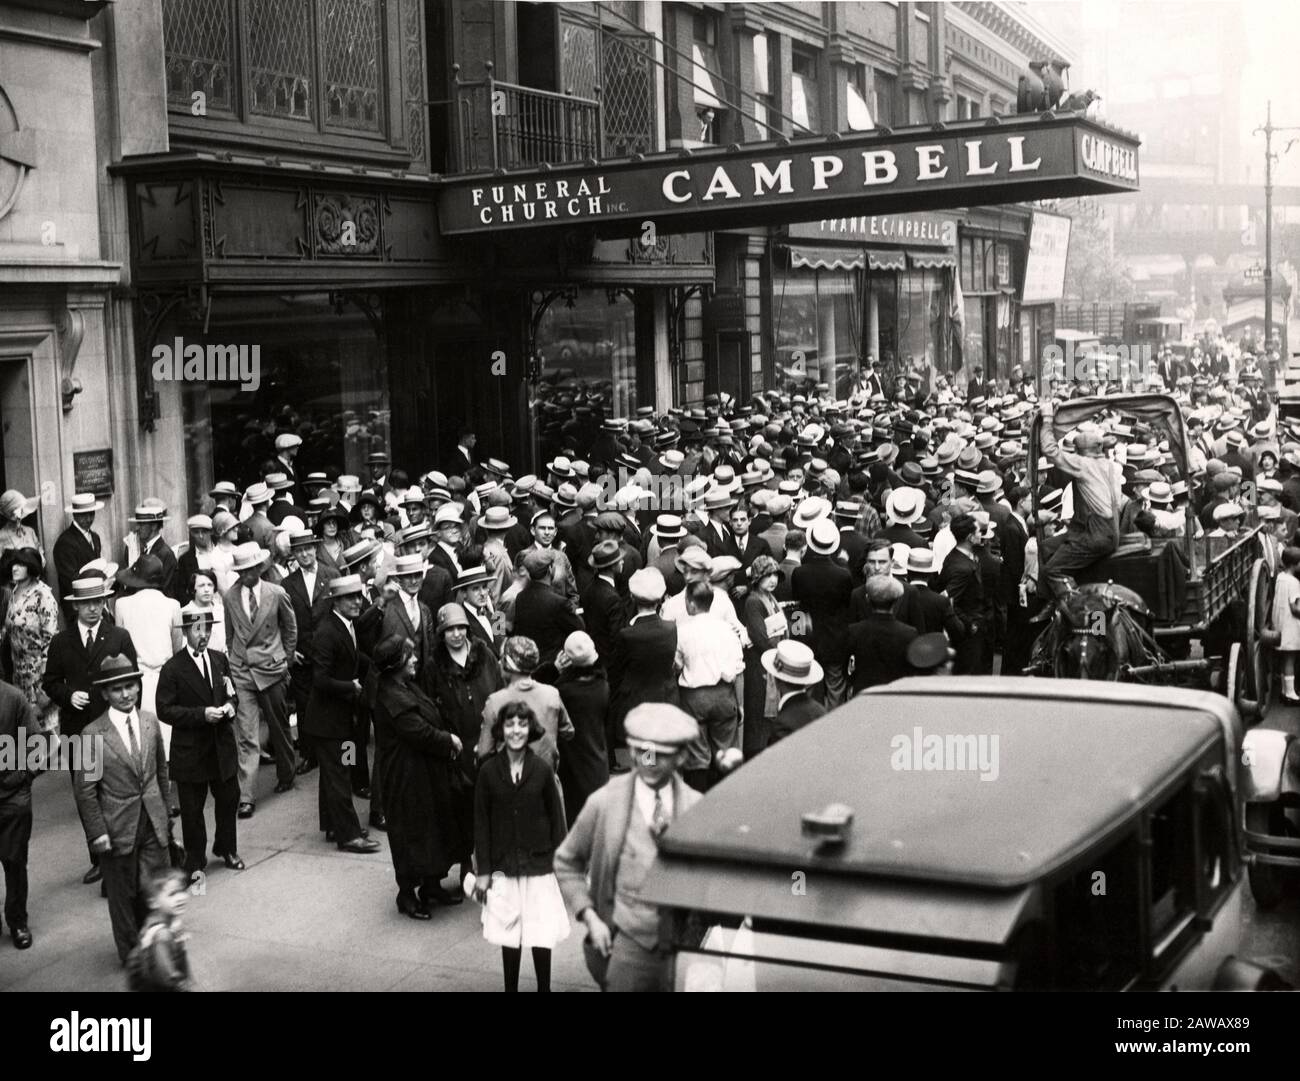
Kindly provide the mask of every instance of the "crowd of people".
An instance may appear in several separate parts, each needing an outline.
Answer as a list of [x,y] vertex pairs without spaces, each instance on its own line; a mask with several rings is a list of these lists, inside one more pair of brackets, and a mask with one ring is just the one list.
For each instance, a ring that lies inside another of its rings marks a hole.
[[[1161,433],[1115,415],[1055,438],[1054,400],[1119,391],[1120,385],[1069,385],[1042,402],[1018,368],[1000,388],[977,376],[966,388],[909,381],[888,398],[870,372],[839,402],[822,385],[789,386],[741,404],[710,395],[699,408],[610,417],[601,396],[577,390],[548,402],[545,432],[554,449],[533,475],[480,453],[471,431],[441,468],[411,475],[374,451],[365,477],[296,472],[297,434],[281,433],[259,477],[215,483],[178,554],[161,537],[170,513],[157,499],[136,506],[119,560],[109,561],[93,523],[103,505],[92,495],[75,495],[48,569],[21,492],[0,495],[6,686],[0,688],[0,734],[39,729],[103,738],[102,777],[74,769],[72,789],[90,853],[85,883],[102,882],[119,959],[136,957],[151,895],[168,911],[172,863],[191,875],[208,867],[205,802],[214,797],[214,856],[239,871],[238,821],[254,817],[259,766],[274,765],[278,795],[317,772],[319,830],[341,850],[370,855],[382,849],[370,831],[387,831],[400,913],[421,921],[469,896],[481,903],[484,939],[501,948],[506,988],[516,990],[525,946],[542,989],[549,987],[550,950],[581,922],[593,976],[608,990],[661,987],[665,970],[653,910],[637,899],[659,832],[722,777],[860,691],[909,675],[1016,673],[1029,667],[1038,611],[1127,538],[1237,533],[1257,519],[1280,549],[1290,546],[1300,505],[1300,422],[1280,422],[1250,360],[1234,373],[1147,372],[1141,388],[1175,395],[1186,423],[1187,476]],[[0,769],[0,851],[6,875],[5,921],[16,946],[29,947],[26,870],[32,771]],[[1037,412],[1044,418],[1037,491],[1030,487],[1029,430]]]

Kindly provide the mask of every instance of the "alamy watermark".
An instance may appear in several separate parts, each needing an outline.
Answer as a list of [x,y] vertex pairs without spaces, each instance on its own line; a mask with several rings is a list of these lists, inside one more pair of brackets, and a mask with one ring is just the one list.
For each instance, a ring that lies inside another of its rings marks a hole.
[[0,772],[22,770],[37,773],[49,771],[75,771],[84,773],[90,780],[97,781],[103,776],[103,735],[63,735],[50,731],[30,731],[20,727],[14,735],[0,735]]
[[920,726],[915,726],[910,734],[899,733],[891,738],[891,767],[896,771],[958,771],[979,772],[981,781],[995,781],[999,775],[999,734],[925,734]]
[[1063,345],[1052,345],[1044,350],[1040,372],[1041,392],[1048,396],[1059,382],[1119,383],[1130,386],[1145,382],[1156,369],[1150,345],[1112,345],[1093,347],[1085,351],[1076,351],[1074,343],[1068,342]]
[[260,345],[208,344],[189,342],[178,336],[172,343],[160,343],[151,349],[153,379],[160,382],[178,381],[195,382],[240,382],[242,390],[252,392],[259,388],[261,380]]

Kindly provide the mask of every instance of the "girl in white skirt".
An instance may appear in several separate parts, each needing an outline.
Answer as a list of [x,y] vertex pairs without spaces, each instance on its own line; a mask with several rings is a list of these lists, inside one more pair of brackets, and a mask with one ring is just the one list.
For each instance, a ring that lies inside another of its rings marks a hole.
[[570,927],[565,906],[553,869],[553,855],[566,834],[564,813],[555,776],[549,764],[530,749],[529,744],[546,734],[529,705],[514,700],[502,706],[491,729],[495,744],[503,748],[484,762],[478,773],[475,808],[475,856],[478,876],[474,891],[475,899],[483,903],[482,922],[485,940],[502,948],[506,992],[517,992],[523,947],[531,949],[539,991],[550,991],[551,948],[568,937]]

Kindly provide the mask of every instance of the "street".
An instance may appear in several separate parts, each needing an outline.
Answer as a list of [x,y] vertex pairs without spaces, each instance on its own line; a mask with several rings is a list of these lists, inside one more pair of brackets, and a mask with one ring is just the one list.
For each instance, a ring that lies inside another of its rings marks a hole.
[[[338,853],[316,830],[316,772],[299,779],[297,791],[273,796],[274,768],[266,765],[260,775],[261,797],[255,818],[239,823],[240,849],[248,870],[232,873],[212,859],[203,892],[193,897],[186,918],[191,963],[201,990],[500,991],[500,953],[481,937],[478,906],[468,901],[454,908],[435,909],[433,920],[420,924],[397,913],[392,868],[387,849],[370,857]],[[30,859],[33,948],[21,954],[0,938],[0,991],[122,990],[125,978],[113,951],[106,906],[97,887],[80,884],[86,866],[83,834],[64,777],[46,774],[34,787],[35,823]],[[1243,957],[1273,967],[1291,983],[1300,985],[1300,878],[1274,912],[1258,912],[1248,893],[1243,900]],[[554,952],[552,984],[555,991],[595,990],[584,964],[578,927]],[[1266,726],[1300,728],[1300,708],[1272,710]],[[534,988],[530,963],[524,959],[520,990]],[[365,802],[356,801],[364,823]]]

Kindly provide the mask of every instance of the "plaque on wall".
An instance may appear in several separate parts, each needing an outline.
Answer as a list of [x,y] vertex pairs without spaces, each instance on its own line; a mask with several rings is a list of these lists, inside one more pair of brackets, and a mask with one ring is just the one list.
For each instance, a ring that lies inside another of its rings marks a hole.
[[74,491],[78,493],[91,493],[100,497],[113,495],[113,477],[112,448],[77,452],[73,453],[74,475]]

